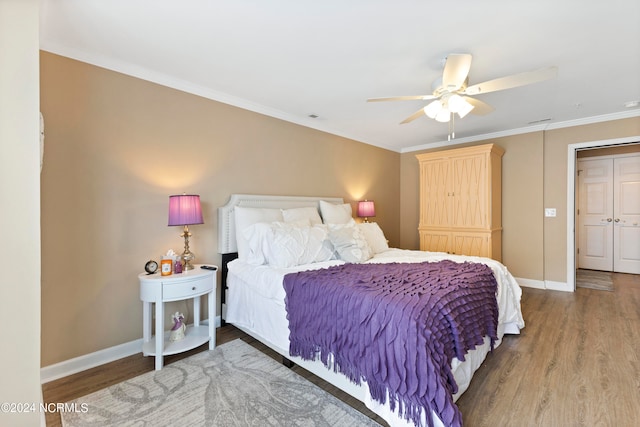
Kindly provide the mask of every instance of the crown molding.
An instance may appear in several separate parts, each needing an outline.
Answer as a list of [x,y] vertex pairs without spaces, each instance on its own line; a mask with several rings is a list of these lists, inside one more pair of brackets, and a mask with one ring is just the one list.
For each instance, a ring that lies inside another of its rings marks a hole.
[[[532,126],[497,132],[471,136],[463,138],[455,139],[455,144],[459,144],[522,134],[540,131],[544,131],[591,124],[602,122],[631,118],[640,116],[640,109],[633,109],[633,110],[596,116],[541,125]],[[400,153],[408,153],[427,149],[438,148],[444,146],[451,146],[453,141],[441,141],[432,143],[403,148]]]
[[452,145],[452,143],[459,144],[528,133],[583,125],[640,116],[640,109],[633,109],[628,111],[553,123],[544,124],[460,138],[450,141],[440,141],[398,149],[377,141],[365,140],[331,128],[312,118],[296,116],[276,109],[225,93],[217,91],[168,75],[161,73],[123,61],[119,61],[112,58],[69,47],[42,39],[40,46],[41,50],[137,78],[171,88],[281,120],[334,135],[399,153],[406,153]]
[[176,77],[154,71],[144,67],[140,67],[124,61],[119,61],[112,58],[50,42],[41,41],[40,50],[72,59],[112,71],[137,78],[171,88],[250,111],[323,132],[397,152],[398,150],[379,142],[364,141],[358,137],[344,133],[323,125],[321,121],[308,117],[302,117],[294,115],[260,104],[222,92],[217,91]]

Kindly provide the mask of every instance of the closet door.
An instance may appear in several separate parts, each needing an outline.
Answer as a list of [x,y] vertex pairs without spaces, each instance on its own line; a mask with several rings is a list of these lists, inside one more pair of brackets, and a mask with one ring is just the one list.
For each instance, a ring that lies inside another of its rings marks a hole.
[[578,267],[582,268],[625,273],[640,274],[640,156],[582,160],[578,162],[579,207],[578,216]]
[[578,224],[579,228],[578,237],[579,246],[578,253],[578,268],[612,271],[613,262],[613,164],[610,158],[601,160],[582,160],[578,162],[579,207],[578,214]]
[[617,272],[640,274],[640,156],[636,157],[624,157],[614,159],[614,223],[613,227],[614,237],[614,244],[613,269]]

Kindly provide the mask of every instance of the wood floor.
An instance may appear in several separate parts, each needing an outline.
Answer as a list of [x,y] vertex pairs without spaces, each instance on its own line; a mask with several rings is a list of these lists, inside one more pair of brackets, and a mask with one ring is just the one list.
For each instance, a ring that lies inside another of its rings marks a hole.
[[[526,327],[519,336],[506,336],[502,345],[491,354],[475,375],[469,388],[457,402],[462,413],[465,427],[489,426],[635,426],[640,419],[640,275],[613,274],[614,292],[580,288],[574,293],[523,288],[522,306]],[[152,370],[154,361],[139,354],[43,385],[44,401],[54,403],[65,402]],[[293,367],[296,371],[384,425],[383,421],[377,418],[359,402],[298,367]],[[276,354],[232,326],[217,329],[218,344],[240,338],[275,358]],[[190,352],[165,358],[166,364],[206,349],[206,345]],[[61,426],[59,414],[47,414],[47,426]]]
[[637,426],[640,419],[640,275],[613,274],[614,292],[579,288],[573,293],[568,293],[524,288],[522,305],[526,326],[518,337],[507,336],[503,343],[477,372],[468,390],[458,401],[466,427],[487,426]]

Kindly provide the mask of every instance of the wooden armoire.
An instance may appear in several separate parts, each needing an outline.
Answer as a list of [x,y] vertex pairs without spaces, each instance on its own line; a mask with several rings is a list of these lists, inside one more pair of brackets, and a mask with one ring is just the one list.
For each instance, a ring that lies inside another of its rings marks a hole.
[[484,144],[475,146],[427,153],[416,155],[420,168],[420,202],[419,233],[421,250],[445,252],[455,254],[489,257],[501,261],[501,237],[502,233],[501,214],[501,163],[504,150],[495,144]]

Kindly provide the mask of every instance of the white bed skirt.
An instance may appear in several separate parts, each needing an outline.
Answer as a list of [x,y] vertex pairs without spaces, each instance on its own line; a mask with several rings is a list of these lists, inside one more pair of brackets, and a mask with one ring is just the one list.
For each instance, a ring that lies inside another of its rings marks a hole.
[[[393,427],[414,425],[390,410],[389,404],[382,404],[372,399],[365,382],[359,386],[349,381],[346,377],[327,368],[319,361],[308,361],[289,355],[289,330],[285,307],[283,301],[256,294],[249,285],[230,273],[227,279],[228,289],[223,314],[225,321],[232,324],[292,361],[361,401],[371,410],[389,423]],[[490,340],[486,336],[484,344],[467,353],[464,363],[455,358],[452,363],[452,370],[459,389],[454,397],[454,401],[468,388],[473,374],[480,366],[490,350]],[[520,328],[514,324],[501,324],[498,328],[498,340],[494,347],[500,345],[504,333],[519,333]],[[437,414],[431,413],[435,425],[444,427]],[[424,419],[423,413],[423,425],[427,425]]]

